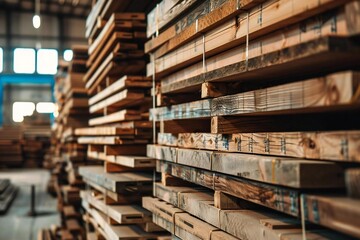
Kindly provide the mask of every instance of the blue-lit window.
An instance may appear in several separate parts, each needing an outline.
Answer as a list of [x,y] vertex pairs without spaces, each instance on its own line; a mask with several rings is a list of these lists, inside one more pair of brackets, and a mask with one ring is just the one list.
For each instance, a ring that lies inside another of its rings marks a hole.
[[4,49],[0,48],[0,73],[3,72],[3,50]]
[[14,64],[13,68],[15,73],[22,73],[31,74],[35,72],[35,50],[30,48],[16,48],[14,51]]
[[40,74],[56,74],[57,70],[58,62],[58,51],[54,49],[41,49],[37,51],[37,72]]

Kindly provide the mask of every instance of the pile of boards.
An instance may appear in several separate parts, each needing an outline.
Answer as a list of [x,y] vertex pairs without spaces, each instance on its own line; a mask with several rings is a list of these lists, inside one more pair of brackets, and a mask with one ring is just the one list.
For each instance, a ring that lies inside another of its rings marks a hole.
[[0,215],[5,214],[6,212],[9,208],[12,202],[16,196],[18,189],[17,187],[13,185],[9,179],[0,179]]
[[87,70],[86,63],[88,56],[87,52],[88,50],[86,46],[73,46],[73,59],[69,65],[60,70],[56,78],[55,89],[55,96],[58,106],[58,114],[53,129],[53,155],[52,164],[47,164],[53,166],[52,175],[49,183],[48,190],[56,195],[58,199],[58,209],[61,213],[61,235],[68,236],[78,239],[86,239],[84,228],[82,227],[80,190],[84,188],[84,183],[78,171],[79,166],[98,164],[87,159],[87,146],[78,143],[74,130],[78,127],[83,127],[87,126],[89,116],[88,97],[83,78]]
[[156,93],[157,107],[150,110],[150,119],[161,125],[156,143],[147,146],[147,157],[157,158],[157,171],[161,173],[162,180],[154,186],[154,197],[143,197],[143,206],[153,213],[153,221],[180,239],[343,239],[360,238],[360,214],[359,183],[360,169],[359,86],[360,74],[357,70],[360,66],[360,1],[316,0],[231,0],[177,1],[163,0],[148,16],[148,37],[152,37],[145,45],[145,52],[151,54],[151,61],[147,69],[147,77],[152,76],[156,82]]
[[23,136],[23,146],[22,144],[23,150],[24,162],[23,166],[29,168],[33,168],[42,167],[45,160],[45,155],[48,153],[50,146],[51,129],[49,123],[44,123],[42,124],[33,125],[23,124],[22,128]]
[[22,142],[22,132],[20,128],[11,126],[3,126],[0,130],[0,166],[8,166],[12,167],[17,166],[17,167],[22,165],[23,161]]
[[[151,79],[144,76],[146,71],[146,57],[143,49],[146,38],[146,22],[144,13],[117,11],[114,11],[106,21],[95,38],[89,38],[89,58],[87,63],[88,71],[84,77],[85,85],[89,95],[89,109],[91,116],[89,123],[90,127],[84,128],[77,128],[75,132],[79,144],[88,144],[87,157],[104,161],[102,166],[85,166],[79,168],[79,173],[88,186],[87,190],[81,191],[82,205],[86,212],[82,217],[87,223],[87,234],[90,239],[163,239],[165,230],[152,222],[151,213],[141,207],[142,196],[151,196],[153,187],[153,172],[155,168],[155,160],[146,156],[146,144],[151,143],[152,135],[152,124],[149,120],[149,109],[151,105],[151,98],[150,89],[152,85]],[[88,19],[101,16],[97,13],[98,5],[95,5]],[[144,2],[136,2],[141,6]],[[108,1],[113,3],[122,1]]]

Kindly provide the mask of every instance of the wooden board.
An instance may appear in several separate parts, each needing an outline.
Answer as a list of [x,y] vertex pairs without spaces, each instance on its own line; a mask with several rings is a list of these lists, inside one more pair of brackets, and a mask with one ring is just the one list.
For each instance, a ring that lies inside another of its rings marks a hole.
[[132,144],[145,144],[149,141],[146,139],[134,139],[134,136],[132,135],[125,135],[122,137],[111,136],[93,137],[79,137],[78,139],[78,143],[81,144],[110,145]]
[[103,90],[89,99],[89,104],[92,105],[109,96],[126,88],[133,88],[131,87],[138,88],[150,88],[152,83],[151,82],[149,78],[137,76],[127,76],[125,75]]
[[[312,108],[316,108],[332,106],[350,105],[357,98],[356,93],[358,86],[360,75],[356,72],[341,72],[322,78],[318,78],[261,89],[212,99],[201,100],[183,104],[173,105],[171,109],[166,107],[151,109],[151,118],[157,121],[164,120],[183,119],[215,116],[236,115],[243,114],[290,110]],[[328,89],[332,89],[330,93]],[[334,99],[332,96],[336,96]]]
[[306,220],[313,222],[344,233],[352,236],[358,238],[360,237],[360,227],[358,219],[360,212],[360,204],[359,200],[352,199],[344,197],[314,195],[304,194],[302,198],[304,202],[305,216]]
[[[164,158],[157,158],[154,151],[148,151],[147,156],[192,167],[194,167],[231,175],[262,182],[296,188],[310,189],[313,188],[344,188],[344,172],[341,166],[333,163],[310,160],[296,159],[276,157],[269,157],[261,155],[250,154],[227,153],[188,149],[183,149],[163,146],[159,146],[159,152],[167,148],[171,151],[170,148],[174,153],[175,159],[169,154],[162,156]],[[148,145],[148,149],[152,148],[157,149],[158,145]],[[166,157],[170,157],[168,160]]]
[[82,136],[103,136],[122,135],[130,135],[134,134],[134,129],[130,128],[123,128],[115,126],[106,126],[102,127],[84,128],[79,128],[75,129],[75,135]]
[[90,179],[97,184],[105,188],[114,192],[121,192],[126,188],[133,187],[137,187],[140,191],[142,187],[146,188],[152,185],[152,178],[151,174],[139,173],[104,173],[103,167],[97,166],[85,166],[83,167],[79,167],[79,174],[85,178]]
[[110,106],[111,107],[121,108],[130,107],[142,104],[146,101],[144,93],[136,91],[131,91],[126,89],[122,91],[103,100],[89,107],[90,113],[101,113],[103,109]]
[[89,120],[89,125],[92,126],[102,125],[110,123],[115,123],[119,122],[137,120],[141,120],[141,116],[135,110],[135,112],[131,110],[121,110],[119,111],[114,113],[108,114],[104,116],[96,117]]
[[158,133],[158,144],[163,145],[197,149],[214,150],[218,151],[233,152],[279,156],[284,156],[302,158],[347,161],[359,161],[358,157],[359,153],[357,152],[360,132],[356,131],[329,131],[325,132],[272,132],[220,134],[204,133],[181,133],[176,135],[165,133]]

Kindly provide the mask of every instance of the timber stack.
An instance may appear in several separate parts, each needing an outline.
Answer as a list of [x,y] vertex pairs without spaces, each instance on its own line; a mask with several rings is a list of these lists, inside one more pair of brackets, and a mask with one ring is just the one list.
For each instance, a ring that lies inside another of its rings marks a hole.
[[89,117],[88,109],[88,97],[84,82],[82,80],[87,69],[86,64],[88,57],[87,50],[87,46],[73,46],[73,59],[69,65],[66,73],[60,75],[56,78],[55,89],[55,96],[58,106],[58,113],[55,124],[56,145],[55,156],[56,163],[52,173],[53,175],[51,182],[54,186],[48,189],[55,190],[58,200],[58,207],[61,214],[61,227],[62,235],[67,236],[71,236],[77,239],[85,239],[85,232],[82,226],[82,220],[80,212],[81,206],[80,190],[84,188],[85,185],[78,171],[79,166],[96,164],[96,162],[88,160],[86,155],[87,151],[87,146],[78,143],[74,128],[87,126]]
[[[85,86],[90,97],[88,102],[90,115],[89,127],[75,129],[78,144],[88,144],[87,158],[104,161],[102,166],[90,166],[80,167],[79,172],[88,186],[86,190],[81,191],[82,205],[86,212],[82,217],[87,223],[86,231],[89,239],[161,239],[165,232],[162,228],[152,222],[151,213],[140,205],[143,196],[151,196],[153,187],[153,172],[155,168],[155,159],[146,157],[146,144],[151,143],[152,135],[152,124],[149,120],[149,109],[151,105],[151,97],[150,90],[152,83],[150,78],[145,77],[146,69],[146,58],[143,50],[146,39],[146,17],[143,12],[148,2],[144,1],[117,1],[97,1],[88,17],[86,34],[89,42],[89,58],[87,62],[88,70],[84,77]],[[111,8],[107,5],[117,5]],[[125,10],[130,9],[131,13]]]
[[[46,154],[49,152],[50,148],[50,136],[51,138],[50,118],[46,119],[42,119],[34,123],[34,121],[29,121],[30,116],[25,116],[22,126],[23,140],[22,148],[23,150],[24,166],[30,168],[38,168],[43,166],[45,159]],[[37,115],[35,113],[32,117]]]
[[22,134],[21,130],[17,127],[8,126],[4,126],[0,128],[0,167],[18,167],[22,166],[23,162],[22,139]]
[[[171,233],[177,239],[345,239],[360,238],[360,169],[359,89],[360,72],[356,71],[360,65],[360,1],[342,0],[273,0],[175,1],[163,0],[148,16],[147,40],[144,51],[150,54],[151,60],[147,67],[147,76],[156,81],[156,107],[150,110],[150,119],[160,125],[156,144],[147,144],[147,157],[157,159],[157,171],[161,173],[161,181],[154,184],[154,197],[143,197],[143,207],[153,213],[153,221]],[[168,8],[170,2],[177,4]]]

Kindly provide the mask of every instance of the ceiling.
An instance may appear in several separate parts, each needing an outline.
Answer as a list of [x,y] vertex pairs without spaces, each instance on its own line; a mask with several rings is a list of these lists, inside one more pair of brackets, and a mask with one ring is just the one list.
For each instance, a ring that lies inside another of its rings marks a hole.
[[[40,14],[56,15],[76,17],[82,18],[86,18],[90,12],[93,0],[40,0]],[[0,0],[0,10],[10,11],[25,12],[35,12],[35,4],[36,0]]]

